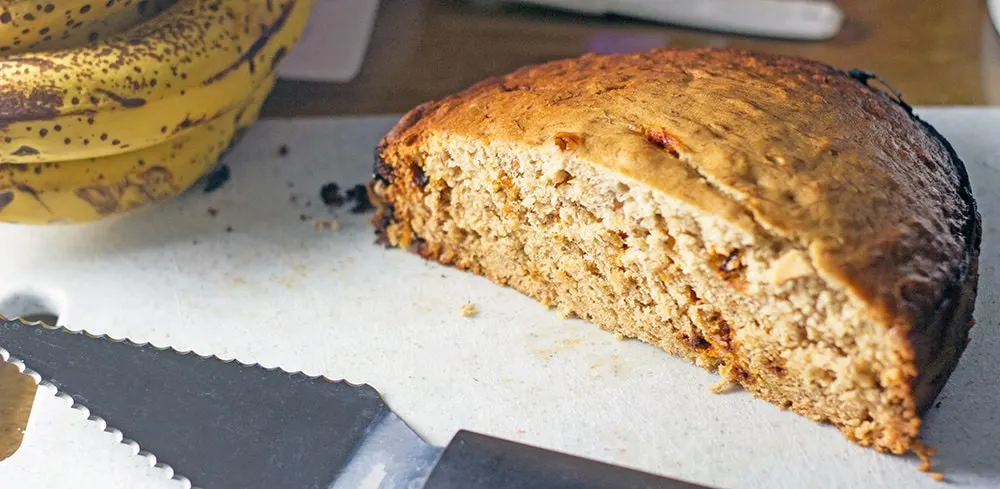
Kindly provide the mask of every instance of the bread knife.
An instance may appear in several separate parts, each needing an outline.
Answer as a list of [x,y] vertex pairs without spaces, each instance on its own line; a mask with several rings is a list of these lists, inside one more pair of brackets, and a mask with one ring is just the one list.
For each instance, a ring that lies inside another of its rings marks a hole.
[[443,449],[428,444],[386,405],[374,387],[273,369],[100,336],[0,318],[0,355],[89,410],[92,420],[118,429],[163,465],[173,468],[174,478],[191,487],[206,489],[633,489],[708,489],[699,485],[461,429]]
[[595,15],[614,14],[642,19],[716,31],[757,36],[806,40],[822,40],[832,38],[840,31],[845,17],[844,12],[834,2],[823,0],[515,0],[520,3],[526,3]]

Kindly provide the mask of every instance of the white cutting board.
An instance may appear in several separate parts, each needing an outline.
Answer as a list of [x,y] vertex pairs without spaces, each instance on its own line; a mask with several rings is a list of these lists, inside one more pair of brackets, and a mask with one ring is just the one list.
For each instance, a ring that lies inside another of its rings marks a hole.
[[[68,327],[243,360],[375,385],[395,410],[432,442],[443,445],[461,427],[707,484],[733,488],[942,488],[916,469],[915,459],[881,455],[847,442],[835,429],[817,424],[740,393],[717,395],[708,392],[717,377],[636,341],[618,341],[581,320],[565,320],[527,298],[479,278],[374,245],[368,217],[335,211],[344,226],[339,232],[320,231],[299,214],[327,217],[316,198],[321,184],[332,180],[344,187],[365,181],[371,173],[372,148],[396,117],[261,121],[227,159],[233,178],[214,194],[195,192],[165,206],[110,221],[76,227],[0,227],[0,298],[25,291],[46,296]],[[926,422],[926,441],[940,450],[936,467],[960,488],[1000,488],[1000,244],[1000,110],[924,109],[919,111],[952,140],[968,165],[982,213],[985,231],[976,328],[965,357]],[[38,397],[21,450],[0,465],[2,487],[147,488],[182,487],[160,477],[139,458],[44,390]],[[480,317],[462,318],[458,309],[468,301],[480,308]],[[286,157],[277,156],[282,143],[290,148]]]

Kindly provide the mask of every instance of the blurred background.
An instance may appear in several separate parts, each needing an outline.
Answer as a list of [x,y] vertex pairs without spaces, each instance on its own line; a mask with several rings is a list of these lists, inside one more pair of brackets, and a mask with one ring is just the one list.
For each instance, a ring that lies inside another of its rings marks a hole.
[[[347,0],[377,4],[374,19],[356,75],[347,82],[281,81],[264,109],[265,116],[348,115],[402,112],[424,101],[449,94],[489,76],[502,74],[523,65],[592,52],[630,51],[665,46],[731,46],[817,59],[843,69],[858,68],[872,71],[902,92],[907,101],[916,105],[996,105],[1000,99],[1000,39],[989,15],[989,0],[839,0],[828,2],[813,0],[603,0],[516,2],[489,0]],[[814,30],[815,38],[779,38],[726,31],[733,23],[755,24],[778,32],[794,30],[796,21],[802,34]],[[843,15],[840,19],[815,19],[815,12],[802,14],[802,4],[806,2],[831,6]],[[602,15],[593,11],[627,11],[622,15]],[[832,36],[824,36],[823,26],[833,22]],[[788,4],[784,11],[772,4]]]

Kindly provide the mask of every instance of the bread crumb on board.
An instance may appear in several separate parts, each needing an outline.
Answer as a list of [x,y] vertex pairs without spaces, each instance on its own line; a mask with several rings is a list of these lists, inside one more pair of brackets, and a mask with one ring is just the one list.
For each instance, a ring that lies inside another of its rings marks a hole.
[[462,306],[460,311],[462,316],[470,318],[478,315],[479,313],[478,309],[475,305],[470,303],[467,303]]
[[208,194],[217,190],[223,186],[229,181],[231,174],[229,166],[225,164],[222,164],[208,173],[204,178],[204,193]]
[[335,182],[330,182],[325,184],[320,188],[319,195],[322,202],[327,206],[337,208],[349,203],[351,204],[350,212],[354,214],[363,214],[375,209],[365,184],[357,184],[347,189],[345,193],[341,193],[341,187]]
[[936,449],[925,444],[919,439],[913,442],[912,452],[921,460],[921,464],[918,468],[919,471],[927,473],[931,479],[940,482],[944,481],[945,477],[943,473],[939,472],[932,472],[932,464],[931,457],[937,453]]
[[313,222],[315,229],[319,230],[332,231],[339,231],[341,227],[340,221],[335,220],[316,220]]
[[731,380],[727,378],[721,378],[718,382],[709,388],[709,391],[715,394],[721,394],[733,389],[737,384]]

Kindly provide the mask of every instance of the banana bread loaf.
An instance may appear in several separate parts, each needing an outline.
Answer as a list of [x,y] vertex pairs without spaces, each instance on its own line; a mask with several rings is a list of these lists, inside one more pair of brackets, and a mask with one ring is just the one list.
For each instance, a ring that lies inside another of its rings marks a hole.
[[869,84],[873,76],[859,71],[844,72],[809,60],[731,50],[662,50],[622,55],[591,55],[526,67],[508,75],[483,81],[460,93],[413,109],[388,133],[378,147],[372,191],[382,206],[374,220],[380,241],[486,277],[611,332],[645,341],[723,376],[758,397],[818,421],[830,422],[856,443],[899,454],[919,448],[920,417],[942,388],[967,344],[976,294],[981,223],[965,169],[949,143],[897,96]]

